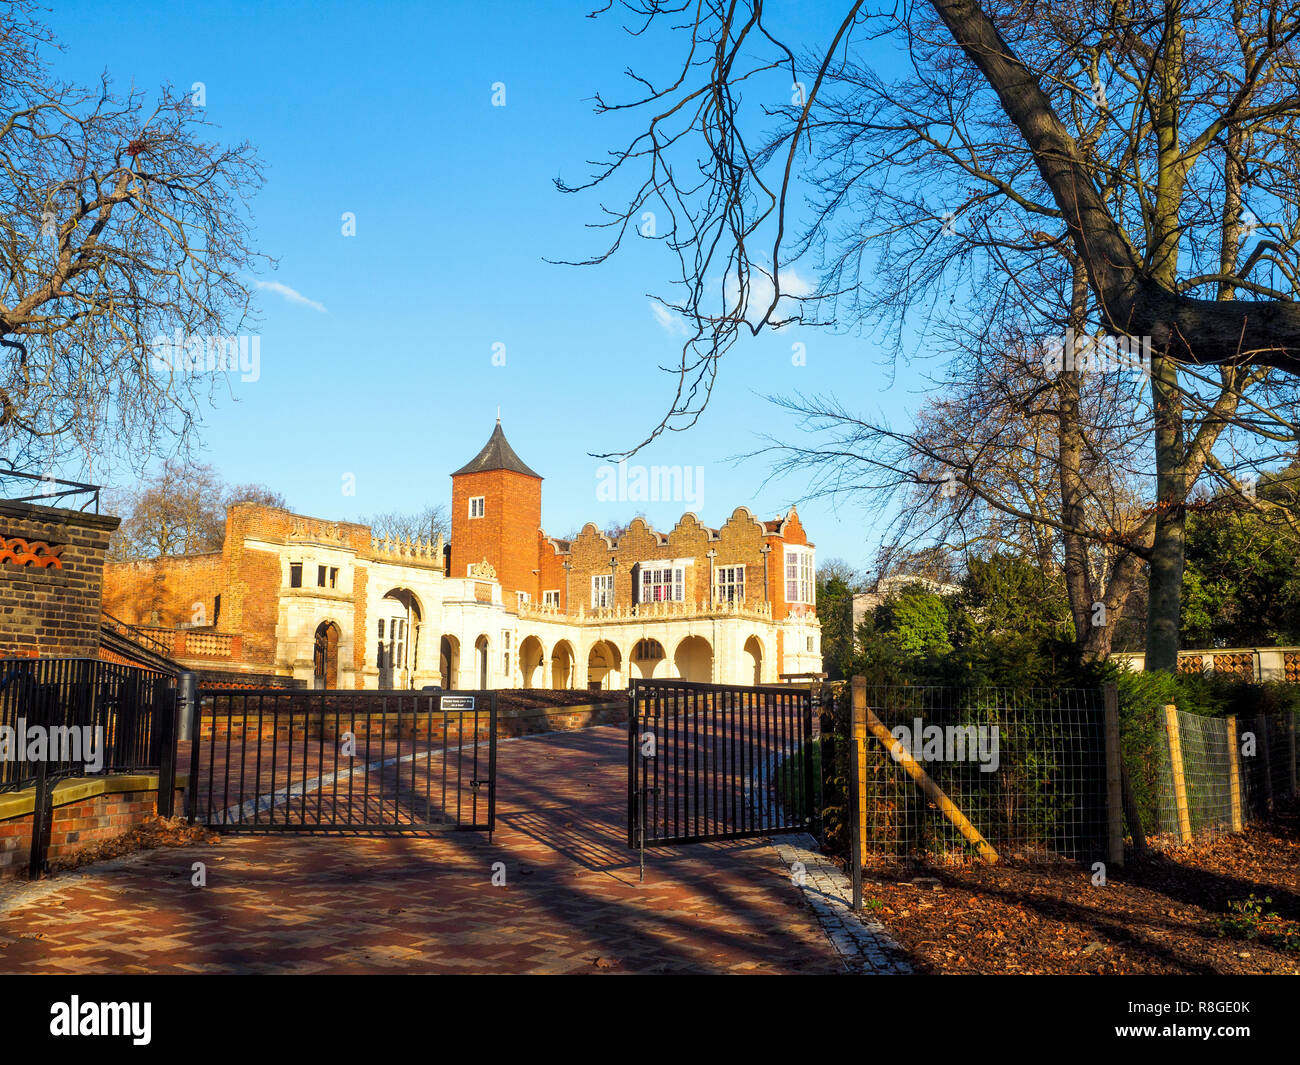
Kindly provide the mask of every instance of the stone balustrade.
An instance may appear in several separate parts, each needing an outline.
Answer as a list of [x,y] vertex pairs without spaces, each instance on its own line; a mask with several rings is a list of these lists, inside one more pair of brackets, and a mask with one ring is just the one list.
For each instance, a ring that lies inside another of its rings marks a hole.
[[441,564],[443,560],[443,541],[440,536],[437,540],[423,539],[398,539],[387,536],[383,538],[372,538],[370,544],[371,554],[381,556],[386,556],[385,561],[404,560],[434,564]]
[[552,620],[572,624],[603,624],[651,619],[660,620],[699,617],[734,617],[770,622],[772,618],[771,604],[767,602],[742,603],[725,602],[664,601],[604,608],[589,608],[580,604],[576,612],[566,612],[558,606],[526,602],[519,605],[519,618],[529,620]]

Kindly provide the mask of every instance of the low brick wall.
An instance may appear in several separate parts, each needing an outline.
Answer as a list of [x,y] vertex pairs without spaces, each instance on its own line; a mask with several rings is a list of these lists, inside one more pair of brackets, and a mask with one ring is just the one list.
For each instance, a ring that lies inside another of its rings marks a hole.
[[[268,712],[260,721],[255,713],[214,716],[205,710],[200,721],[200,735],[205,741],[215,733],[219,741],[229,738],[233,747],[269,738],[275,733],[282,742],[335,741],[338,733],[350,731],[361,740],[367,736],[373,739],[399,737],[399,722],[395,713],[384,719],[378,715],[342,710],[337,715],[331,710],[322,714],[297,711],[291,717],[283,712],[274,720]],[[498,737],[509,737],[555,731],[569,731],[602,724],[627,723],[627,701],[621,698],[618,702],[522,708],[498,711]],[[400,738],[440,741],[444,738],[441,715],[407,714],[400,721]],[[466,715],[464,741],[472,740],[472,716]],[[455,738],[457,715],[448,714],[449,731]],[[480,728],[480,738],[485,738],[486,729]],[[481,724],[486,725],[486,714],[480,717]]]
[[[48,858],[52,861],[74,854],[88,845],[115,838],[157,813],[157,775],[134,774],[119,776],[76,778],[63,781],[54,788],[54,807]],[[31,788],[22,791],[0,793],[0,879],[25,876],[29,862],[35,789]],[[176,810],[183,810],[183,789],[187,779],[180,776],[175,794]]]
[[498,713],[498,737],[507,737],[557,731],[573,731],[596,725],[615,724],[627,724],[628,701],[624,698],[616,702],[570,706],[534,707]]

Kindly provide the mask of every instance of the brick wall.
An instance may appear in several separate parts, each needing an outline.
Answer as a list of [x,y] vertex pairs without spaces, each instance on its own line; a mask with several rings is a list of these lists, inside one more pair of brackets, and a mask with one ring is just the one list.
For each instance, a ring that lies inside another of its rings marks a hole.
[[[190,556],[122,562],[108,562],[105,567],[104,608],[111,614],[133,625],[172,627],[212,624],[216,609],[215,598],[223,592],[225,568],[222,554],[218,551]],[[229,606],[223,595],[219,631],[230,631],[224,624]]]
[[[89,845],[118,837],[157,812],[157,792],[151,789],[96,795],[54,807],[48,856],[52,865]],[[0,821],[0,879],[25,876],[30,858],[32,815],[28,814]],[[183,810],[183,793],[177,789],[174,809]]]
[[[98,653],[104,561],[109,538],[120,522],[116,517],[13,502],[0,502],[0,538],[6,542],[5,561],[0,562],[0,655],[55,656],[94,656]],[[48,544],[56,561],[49,565],[37,564],[52,554],[40,549],[24,552],[19,542]]]
[[[538,576],[533,571],[537,567],[539,530],[541,526],[541,479],[505,469],[457,475],[452,478],[452,527],[450,576],[460,578],[467,576],[467,567],[485,559],[495,570],[502,587],[503,602],[513,606],[517,591],[526,591],[534,602],[540,600]],[[469,500],[476,496],[484,497],[484,516],[469,518]]]

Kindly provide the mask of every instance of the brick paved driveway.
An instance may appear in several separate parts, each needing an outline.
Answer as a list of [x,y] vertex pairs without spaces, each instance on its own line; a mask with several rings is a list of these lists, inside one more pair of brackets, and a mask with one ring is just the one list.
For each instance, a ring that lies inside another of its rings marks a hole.
[[[468,832],[430,838],[226,837],[219,845],[149,851],[35,884],[0,887],[0,972],[462,972],[473,973],[662,972],[844,972],[844,967],[773,847],[762,841],[695,845],[647,855],[646,882],[638,884],[636,858],[625,846],[625,731],[601,727],[508,741],[499,745],[498,829],[493,841]],[[207,887],[191,887],[191,863],[207,862]],[[504,863],[505,886],[492,885],[493,863]]]

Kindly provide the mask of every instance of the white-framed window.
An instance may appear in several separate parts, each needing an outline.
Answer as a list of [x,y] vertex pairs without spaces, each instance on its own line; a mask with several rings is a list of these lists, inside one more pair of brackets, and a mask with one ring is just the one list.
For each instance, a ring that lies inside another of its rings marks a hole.
[[785,549],[785,598],[787,603],[814,605],[815,600],[814,556],[812,549],[804,547],[788,546]]
[[289,567],[290,573],[290,579],[289,583],[291,588],[298,588],[302,587],[303,571],[303,562],[291,562]]
[[808,652],[814,652],[815,648],[815,643],[814,638],[811,634],[806,637],[806,647]]
[[530,594],[525,591],[516,591],[517,601],[518,605],[521,606],[530,602]]
[[592,591],[591,604],[592,608],[612,607],[614,603],[614,574],[597,574],[592,577]]
[[547,590],[543,591],[543,606],[553,606],[558,608],[560,605],[560,590]]
[[652,563],[641,563],[640,568],[639,589],[640,589],[638,602],[645,603],[668,601],[679,602],[684,601],[684,567],[679,565],[663,565]]
[[468,517],[471,519],[484,517],[485,513],[485,496],[478,496],[476,497],[470,497],[468,502],[469,510]]
[[719,566],[715,570],[715,598],[717,602],[743,603],[745,598],[745,565],[740,565]]

